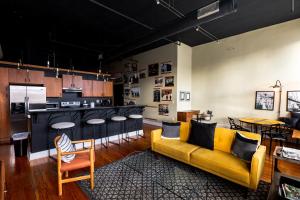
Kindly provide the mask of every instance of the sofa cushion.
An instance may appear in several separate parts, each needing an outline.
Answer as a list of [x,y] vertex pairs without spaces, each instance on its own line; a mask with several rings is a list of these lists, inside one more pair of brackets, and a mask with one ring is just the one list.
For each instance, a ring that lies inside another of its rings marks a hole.
[[178,139],[179,141],[180,137],[180,122],[162,122],[162,138],[167,139]]
[[214,148],[214,136],[216,125],[216,123],[203,123],[192,120],[191,123],[192,127],[191,128],[191,132],[189,136],[188,143],[196,145],[213,150]]
[[194,145],[183,142],[179,140],[172,140],[164,139],[160,139],[153,144],[154,150],[163,154],[166,154],[176,159],[180,160],[184,162],[189,162],[190,158],[190,154],[194,151],[200,147]]
[[180,129],[180,140],[184,142],[187,142],[189,137],[190,131],[190,123],[188,122],[181,122]]
[[232,147],[232,154],[237,157],[247,162],[251,162],[253,154],[255,153],[258,147],[258,140],[254,140],[250,138],[246,137],[238,132],[236,132],[235,140],[234,141]]
[[214,150],[214,151],[203,148],[199,148],[191,154],[190,163],[193,165],[215,174],[218,175],[229,178],[231,180],[240,182],[245,184],[249,184],[250,180],[250,170],[248,167],[247,163],[246,163],[229,153],[223,152],[224,151]]
[[[236,132],[236,130],[229,129],[218,127],[215,129],[214,144],[214,148],[215,150],[219,150],[224,152],[231,153],[231,150],[232,144],[234,140]],[[261,137],[259,134],[251,133],[252,132],[238,131],[241,133],[245,136],[252,139],[258,140],[260,144]]]

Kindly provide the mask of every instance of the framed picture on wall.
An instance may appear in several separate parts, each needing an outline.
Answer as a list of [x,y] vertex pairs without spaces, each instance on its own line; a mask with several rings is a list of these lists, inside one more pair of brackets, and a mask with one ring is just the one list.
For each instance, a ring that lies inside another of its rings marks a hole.
[[174,85],[174,76],[166,76],[165,79],[165,87],[173,87]]
[[140,97],[140,88],[136,87],[138,88],[131,88],[131,97],[136,98]]
[[155,81],[155,87],[163,87],[163,77],[155,77],[154,83]]
[[160,102],[160,94],[161,96],[160,92],[160,88],[154,88],[153,93],[153,102]]
[[300,90],[296,90],[298,91],[287,91],[287,111],[296,112],[300,112]]
[[146,78],[146,76],[147,70],[145,69],[141,69],[143,70],[140,70],[139,74],[139,78],[142,79]]
[[159,115],[168,116],[169,114],[169,105],[167,104],[159,104],[158,110],[159,114]]
[[184,101],[185,99],[185,92],[184,91],[180,91],[179,98],[180,101]]
[[186,92],[185,96],[185,100],[188,101],[190,101],[190,92]]
[[161,63],[160,66],[161,74],[171,73],[172,71],[172,62],[163,62],[165,63]]
[[255,109],[260,110],[264,110],[273,111],[274,109],[274,104],[275,92],[273,91],[256,91],[255,104]]
[[164,101],[172,101],[172,89],[162,89],[161,94],[161,100]]
[[157,63],[152,64],[148,65],[148,75],[149,77],[154,76],[158,76],[159,74],[159,64]]

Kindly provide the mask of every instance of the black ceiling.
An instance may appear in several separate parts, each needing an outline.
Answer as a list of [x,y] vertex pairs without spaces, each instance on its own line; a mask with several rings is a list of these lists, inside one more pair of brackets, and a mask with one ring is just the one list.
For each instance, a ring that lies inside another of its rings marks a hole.
[[[147,28],[122,17],[92,2],[96,0],[25,0],[1,0],[0,5],[1,28],[0,33],[0,43],[2,47],[4,55],[4,60],[17,61],[22,55],[24,62],[34,64],[45,65],[49,53],[55,50],[58,67],[68,67],[72,61],[76,68],[87,69],[96,69],[98,65],[97,55],[103,52],[104,58],[109,57],[111,53],[116,51],[119,47],[143,37],[148,34],[163,27],[178,18],[166,9],[159,5],[157,5],[155,0],[132,0],[128,1],[112,0],[97,0],[97,2],[101,3],[143,23],[149,27]],[[238,0],[238,12],[220,19],[204,24],[202,27],[220,39],[252,30],[286,21],[300,17],[300,0],[295,0],[295,11],[291,12],[292,4],[292,0]],[[124,56],[139,52],[178,40],[188,45],[193,46],[209,42],[212,40],[191,29],[186,31],[142,48],[126,54]],[[216,0],[171,0],[175,7],[184,14],[186,14]],[[155,30],[150,30],[150,26]]]

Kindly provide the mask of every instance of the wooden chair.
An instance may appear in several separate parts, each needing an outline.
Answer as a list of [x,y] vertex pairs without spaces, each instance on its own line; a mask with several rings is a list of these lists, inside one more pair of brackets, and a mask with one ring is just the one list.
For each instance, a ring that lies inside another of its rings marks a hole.
[[[94,156],[95,158],[94,149],[94,139],[86,140],[72,141],[72,144],[76,144],[81,143],[88,142],[91,144],[90,147],[72,152],[61,152],[61,149],[57,146],[57,142],[61,136],[58,136],[54,139],[54,143],[57,151],[57,161],[58,183],[58,193],[60,197],[62,194],[62,184],[65,183],[77,181],[81,180],[90,179],[90,183],[92,191],[94,188],[94,160],[95,162]],[[90,167],[90,174],[71,178],[68,178],[68,172],[71,171],[80,169]],[[66,163],[61,160],[62,156],[66,155],[70,155],[68,154],[76,154],[75,158],[70,163]],[[63,179],[63,173],[65,173],[65,179]]]
[[237,124],[236,123],[233,118],[228,117],[229,122],[230,126],[230,129],[243,131],[252,132],[250,130],[243,127]]

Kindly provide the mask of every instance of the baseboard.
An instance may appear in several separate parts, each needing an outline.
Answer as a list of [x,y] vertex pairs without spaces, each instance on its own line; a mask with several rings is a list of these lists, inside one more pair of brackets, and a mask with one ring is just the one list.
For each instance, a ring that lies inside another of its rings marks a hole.
[[[36,160],[36,159],[45,158],[49,156],[49,154],[48,150],[43,150],[45,151],[42,151],[34,153],[28,152],[28,154],[27,156],[29,161]],[[114,135],[116,136],[110,136],[109,139],[110,141],[114,141],[118,140],[118,135]],[[54,148],[50,150],[50,155],[56,155],[57,153],[55,148]],[[78,149],[82,148],[83,146],[82,142],[81,144],[76,144],[75,148]],[[95,142],[96,145],[100,145],[101,143],[101,139],[96,139]],[[129,136],[135,136],[136,134],[136,132],[134,131],[132,132],[128,132]],[[85,148],[90,146],[90,143],[84,143]],[[139,130],[139,134],[142,135],[144,135],[143,130]],[[125,137],[127,135],[123,134],[119,137],[122,137],[122,135]],[[105,138],[103,138],[103,142],[105,142]]]

